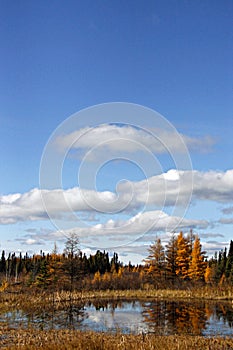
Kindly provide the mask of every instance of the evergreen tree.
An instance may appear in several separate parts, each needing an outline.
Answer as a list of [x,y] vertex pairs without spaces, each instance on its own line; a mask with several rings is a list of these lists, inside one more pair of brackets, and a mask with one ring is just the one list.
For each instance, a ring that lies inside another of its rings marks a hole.
[[5,252],[3,249],[0,263],[0,272],[4,273],[5,275],[6,271],[6,261],[5,256]]
[[81,268],[84,275],[86,275],[89,271],[90,273],[90,269],[89,260],[87,258],[86,254],[84,253],[81,257]]
[[[104,250],[104,252],[102,252],[99,250],[98,249],[94,257],[95,263],[95,271],[99,271],[101,274],[105,273],[105,272],[110,270],[110,264],[108,254],[106,254]],[[115,269],[118,269],[118,265],[116,268],[116,266],[118,263],[118,256],[115,255],[113,259],[115,267]]]
[[166,246],[166,253],[165,251],[166,259],[166,264],[168,273],[173,277],[176,275],[176,271],[177,267],[176,263],[177,251],[177,238],[174,233],[173,233],[167,245]]
[[65,244],[64,254],[65,256],[63,267],[64,270],[68,275],[70,279],[70,289],[72,292],[74,284],[74,280],[79,276],[80,272],[81,262],[79,258],[80,257],[79,240],[77,234],[73,233],[70,233]]
[[121,264],[120,263],[118,259],[118,254],[115,252],[114,251],[113,258],[112,257],[110,265],[111,267],[111,271],[114,272],[118,273],[119,268]]
[[221,279],[225,273],[227,260],[227,256],[226,247],[223,252],[223,250],[219,251],[217,263],[216,270],[216,275],[215,277],[218,282]]
[[194,246],[194,242],[196,237],[194,233],[193,235],[193,231],[191,228],[190,231],[188,234],[186,239],[189,245],[189,253],[191,258],[192,254],[192,251]]
[[12,270],[12,263],[11,254],[10,252],[6,261],[6,280],[8,280],[10,278]]
[[38,285],[40,287],[47,288],[51,283],[52,282],[50,269],[49,268],[49,264],[47,260],[45,259],[42,260],[40,267],[39,272],[36,278],[36,285]]
[[233,242],[231,239],[229,251],[227,256],[226,267],[225,271],[226,275],[227,278],[231,277],[232,280],[233,276]]
[[161,274],[165,267],[165,255],[164,248],[161,242],[161,239],[159,238],[151,245],[150,246],[148,250],[149,254],[147,258],[143,261],[148,265],[149,265],[149,271],[154,273],[157,274]]

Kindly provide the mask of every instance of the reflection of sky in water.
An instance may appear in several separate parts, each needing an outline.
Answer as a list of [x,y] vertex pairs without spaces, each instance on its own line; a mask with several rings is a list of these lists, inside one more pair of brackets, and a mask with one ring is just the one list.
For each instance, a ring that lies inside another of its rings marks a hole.
[[116,330],[120,330],[127,333],[131,332],[136,333],[144,332],[148,331],[147,326],[143,322],[143,318],[141,312],[141,306],[139,302],[136,302],[132,307],[131,303],[123,302],[121,308],[111,309],[111,307],[104,310],[103,309],[97,310],[92,306],[86,310],[88,314],[88,318],[82,324],[93,330],[99,331]]
[[193,334],[207,336],[233,336],[233,309],[230,303],[215,304],[201,303],[199,304],[191,303],[164,301],[153,300],[144,302],[136,301],[106,302],[91,304],[87,304],[83,307],[71,304],[61,304],[60,309],[40,312],[32,312],[26,313],[22,310],[15,310],[11,312],[4,313],[0,313],[0,322],[4,322],[9,326],[14,328],[27,327],[32,326],[39,329],[65,329],[69,328],[81,330],[106,331],[114,332],[119,331],[125,333],[146,333],[150,332],[161,335],[176,334]]
[[206,336],[216,336],[229,335],[227,336],[233,335],[233,328],[230,328],[228,322],[223,320],[222,316],[219,320],[215,315],[213,315],[208,319],[207,328],[203,331],[203,335]]

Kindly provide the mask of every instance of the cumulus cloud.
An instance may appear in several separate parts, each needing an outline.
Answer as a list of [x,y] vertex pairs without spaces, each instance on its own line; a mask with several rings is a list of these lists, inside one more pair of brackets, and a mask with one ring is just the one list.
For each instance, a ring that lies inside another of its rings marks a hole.
[[73,213],[89,213],[93,219],[98,219],[91,215],[99,212],[110,214],[122,211],[129,214],[135,211],[147,211],[177,205],[179,206],[188,205],[190,196],[192,193],[192,200],[205,200],[223,203],[233,203],[233,170],[229,170],[225,172],[207,171],[209,172],[171,170],[163,174],[157,175],[141,181],[135,182],[120,182],[118,188],[118,193],[107,191],[98,192],[94,190],[82,189],[77,187],[65,190],[61,189],[49,190],[32,189],[32,190],[23,194],[18,193],[0,196],[0,224],[11,224],[22,221],[48,220],[48,213],[51,218],[64,219],[66,215],[71,215],[71,220]]
[[106,223],[98,224],[88,228],[84,228],[78,227],[71,230],[75,232],[81,237],[106,235],[117,236],[117,237],[122,236],[128,237],[131,235],[133,236],[142,235],[147,232],[164,231],[171,231],[175,229],[178,230],[192,228],[207,228],[209,223],[205,220],[195,220],[182,218],[174,216],[170,216],[162,211],[147,211],[149,212],[140,213],[127,220],[115,220],[109,219]]
[[[225,172],[210,171],[206,172],[194,171],[185,171],[171,170],[166,173],[159,175],[153,176],[148,179],[133,183],[134,200],[136,200],[138,204],[147,202],[151,204],[161,205],[163,202],[165,206],[169,206],[177,204],[182,205],[182,203],[187,203],[189,196],[192,195],[192,199],[206,200],[223,203],[233,202],[233,170],[229,170]],[[119,185],[120,192],[127,193],[132,184],[127,182]]]
[[[86,151],[89,149],[99,147],[103,153],[103,148],[111,152],[119,151],[120,152],[124,151],[130,153],[141,151],[145,152],[147,149],[154,153],[160,154],[163,153],[167,153],[168,149],[175,153],[182,153],[187,151],[185,145],[191,150],[205,152],[209,152],[215,142],[213,138],[208,136],[201,138],[190,137],[190,136],[179,134],[175,131],[169,131],[157,128],[158,129],[139,128],[129,125],[103,124],[96,127],[86,127],[65,135],[61,135],[56,138],[55,143],[60,150],[68,150],[75,149],[81,151],[80,156],[83,155],[82,150]],[[95,158],[88,158],[87,159],[92,160]]]
[[[171,216],[161,211],[147,211],[149,212],[140,213],[126,220],[114,220],[112,219],[108,220],[104,223],[94,225],[90,227],[75,227],[69,230],[57,231],[43,231],[35,230],[34,232],[28,233],[22,238],[18,239],[20,241],[28,245],[33,244],[41,244],[42,241],[50,241],[52,242],[66,239],[69,234],[74,232],[78,235],[82,244],[86,244],[88,246],[96,247],[96,249],[107,247],[115,245],[116,246],[122,245],[137,240],[139,241],[144,236],[145,240],[151,239],[153,233],[167,234],[167,232],[175,230],[179,231],[182,230],[186,231],[190,229],[204,229],[208,227],[208,222],[204,220],[197,220],[181,218],[182,217]],[[149,232],[147,239],[144,235]]]
[[[100,192],[89,190],[82,190],[76,187],[71,189],[65,190],[58,189],[56,190],[41,190],[36,188],[24,194],[14,194],[0,197],[0,224],[11,224],[22,221],[26,221],[45,220],[49,218],[48,215],[49,212],[50,217],[63,219],[65,213],[69,213],[73,211],[95,211],[95,203],[101,200],[103,212],[107,211],[110,205],[110,200],[112,200],[112,209],[117,210],[118,206],[115,202],[116,194],[108,191]],[[88,204],[88,199],[93,205],[92,209]],[[121,204],[124,203],[124,199],[123,199]]]
[[233,201],[233,169],[224,172],[218,171],[211,171],[205,172],[193,171],[193,184],[194,182],[193,190],[193,194],[196,198],[205,200],[209,200],[222,203],[227,203]]

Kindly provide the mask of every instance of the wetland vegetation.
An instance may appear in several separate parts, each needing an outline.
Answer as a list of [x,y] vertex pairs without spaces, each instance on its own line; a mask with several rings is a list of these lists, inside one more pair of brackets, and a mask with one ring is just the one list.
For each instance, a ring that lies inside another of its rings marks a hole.
[[150,246],[149,253],[143,264],[135,266],[130,263],[126,265],[120,262],[116,252],[110,258],[108,253],[99,251],[88,257],[79,250],[77,236],[71,235],[67,240],[63,254],[59,254],[56,249],[50,254],[41,253],[33,256],[10,254],[6,257],[3,250],[0,261],[1,288],[0,293],[0,348],[34,349],[41,347],[47,349],[187,349],[233,349],[232,331],[233,323],[233,289],[232,280],[233,244],[231,240],[230,249],[216,253],[214,257],[207,259],[201,248],[200,240],[191,233],[186,236],[181,233],[177,236],[173,236],[165,248],[158,239]]

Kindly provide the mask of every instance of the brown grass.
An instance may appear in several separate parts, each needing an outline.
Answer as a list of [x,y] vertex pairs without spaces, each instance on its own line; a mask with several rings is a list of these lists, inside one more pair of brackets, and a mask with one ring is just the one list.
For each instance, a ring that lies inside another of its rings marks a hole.
[[[180,299],[191,300],[189,299],[204,300],[214,300],[218,301],[225,300],[233,300],[233,287],[223,288],[217,287],[213,288],[207,287],[203,287],[199,289],[179,290],[163,289],[137,290],[117,290],[119,291],[111,290],[100,291],[74,292],[72,294],[72,299],[76,300],[102,298],[106,299],[148,299],[152,298],[169,299],[175,300]],[[54,294],[55,301],[69,300],[71,293],[62,291]],[[50,301],[52,296],[50,295]]]
[[35,350],[39,348],[44,349],[53,350],[57,349],[70,350],[74,349],[81,350],[108,350],[112,349],[127,350],[150,350],[154,349],[159,350],[178,350],[203,349],[220,350],[233,349],[233,338],[207,338],[196,336],[167,336],[145,335],[130,335],[103,333],[85,332],[66,330],[36,331],[32,329],[28,330],[22,330],[18,331],[14,330],[0,330],[0,345],[1,349],[25,349]]
[[100,290],[92,291],[75,291],[71,293],[66,291],[61,291],[52,293],[48,290],[44,291],[37,289],[28,289],[18,290],[16,294],[15,291],[7,290],[3,292],[0,292],[0,312],[3,311],[16,308],[26,309],[25,308],[35,309],[49,307],[57,305],[61,302],[68,301],[71,299],[76,302],[83,302],[103,299],[112,300],[119,300],[123,299],[128,300],[134,299],[143,300],[155,299],[156,298],[161,299],[184,300],[188,301],[193,300],[211,300],[220,301],[227,300],[233,302],[233,286],[224,288],[218,287],[212,288],[208,286],[197,289],[177,290],[166,289],[162,290],[158,289],[140,290],[117,290],[119,291],[112,290],[98,291]]

